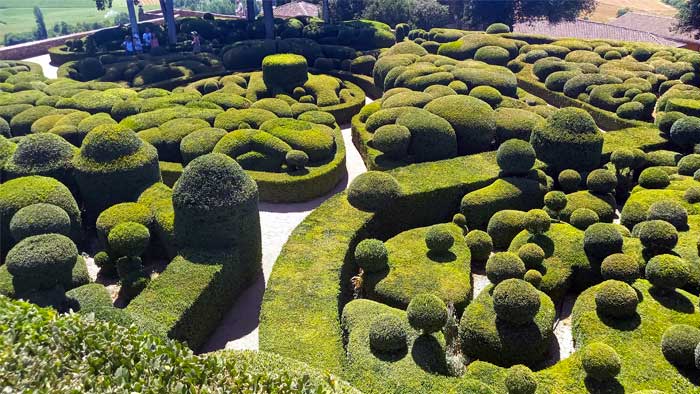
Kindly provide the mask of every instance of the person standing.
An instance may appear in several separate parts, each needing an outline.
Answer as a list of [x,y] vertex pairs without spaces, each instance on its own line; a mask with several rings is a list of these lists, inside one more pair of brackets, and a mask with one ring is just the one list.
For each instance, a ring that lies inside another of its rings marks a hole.
[[197,54],[201,52],[201,41],[199,36],[197,32],[193,31],[191,34],[192,36],[192,44],[193,54]]
[[144,52],[150,52],[152,40],[153,35],[148,27],[147,27],[142,35],[143,39]]
[[143,52],[143,45],[141,41],[141,40],[137,34],[135,34],[133,38],[134,48],[135,52],[138,54],[144,53]]
[[126,55],[133,55],[134,51],[134,45],[133,41],[129,35],[127,35],[121,45],[125,50],[126,51]]

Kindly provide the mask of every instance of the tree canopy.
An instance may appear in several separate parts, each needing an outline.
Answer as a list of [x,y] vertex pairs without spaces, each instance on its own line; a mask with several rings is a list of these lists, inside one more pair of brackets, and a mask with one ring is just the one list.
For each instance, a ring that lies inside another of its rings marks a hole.
[[700,0],[689,0],[680,6],[677,16],[677,30],[681,32],[689,32],[696,38],[700,38]]
[[497,1],[491,0],[464,0],[464,19],[473,29],[483,29],[492,23],[501,22],[511,26],[515,23],[532,20],[543,19],[553,22],[557,22],[576,19],[579,15],[592,12],[597,4],[597,0],[501,0]]

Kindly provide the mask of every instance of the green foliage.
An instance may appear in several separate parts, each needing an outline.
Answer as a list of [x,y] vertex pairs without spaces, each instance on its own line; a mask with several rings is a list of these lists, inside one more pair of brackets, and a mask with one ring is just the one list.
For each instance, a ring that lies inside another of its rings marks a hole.
[[636,312],[637,305],[639,301],[635,290],[628,284],[624,282],[616,280],[607,280],[600,285],[596,294],[595,299],[597,311],[604,316],[620,319],[624,319],[631,318]]
[[529,143],[519,139],[510,139],[499,146],[497,153],[497,162],[502,172],[505,176],[516,175],[523,175],[528,173],[531,169],[535,162],[535,151]]
[[550,227],[551,223],[551,219],[549,215],[544,210],[538,209],[533,209],[528,211],[524,219],[524,226],[527,231],[535,235],[544,233],[548,231]]
[[478,49],[474,55],[474,59],[480,61],[493,65],[506,66],[510,60],[510,54],[507,49],[499,46],[485,46]]
[[129,256],[134,257],[142,255],[148,247],[150,239],[150,233],[147,227],[139,223],[133,222],[123,222],[111,229],[108,236],[108,244],[110,249],[114,254],[114,256]]
[[304,152],[300,150],[291,150],[285,154],[285,160],[288,166],[293,169],[299,170],[303,170],[309,162],[309,156]]
[[664,332],[661,341],[661,349],[664,356],[670,363],[680,367],[692,367],[696,364],[694,355],[695,349],[700,341],[700,329],[684,324],[678,324],[670,327]]
[[7,179],[31,175],[40,175],[55,178],[70,188],[75,186],[72,175],[73,166],[71,162],[76,151],[75,147],[57,135],[49,133],[27,135],[19,141],[13,154],[7,161],[3,170]]
[[692,148],[695,144],[700,143],[700,118],[689,116],[680,119],[673,123],[673,125],[670,130],[670,136],[672,141],[676,144],[687,149]]
[[154,223],[154,217],[150,207],[144,204],[136,202],[127,202],[114,205],[101,212],[96,221],[96,229],[98,240],[104,244],[107,242],[108,236],[112,230],[118,225],[127,222],[133,222],[138,223],[148,228],[152,227]]
[[586,181],[588,189],[593,193],[602,194],[606,194],[610,193],[614,191],[618,183],[616,175],[612,172],[608,170],[604,169],[596,169],[591,172],[588,176]]
[[355,263],[363,270],[370,273],[375,272],[380,272],[386,269],[388,264],[388,252],[386,247],[382,241],[375,239],[367,239],[362,241],[356,246],[354,254]]
[[691,154],[683,157],[678,163],[678,173],[681,175],[693,176],[700,168],[700,154]]
[[42,234],[23,239],[9,251],[6,257],[7,269],[12,276],[15,291],[19,293],[29,290],[42,289],[50,289],[58,285],[69,287],[71,282],[71,273],[78,257],[78,251],[74,243],[68,237],[58,234]]
[[536,113],[522,109],[500,107],[495,111],[496,131],[496,139],[499,144],[513,138],[517,138],[528,142],[533,129],[540,124],[544,122],[544,118]]
[[[456,134],[458,153],[465,154],[478,152],[489,150],[496,131],[494,111],[488,105],[473,97],[460,95],[458,96],[447,96],[435,99],[425,106],[425,109],[436,115],[448,121]],[[470,108],[470,111],[463,111],[459,108]]]
[[348,188],[347,198],[351,205],[361,210],[373,212],[381,209],[397,199],[402,194],[400,186],[394,177],[385,173],[373,171],[369,171],[355,178],[350,184]]
[[385,154],[387,157],[398,160],[403,158],[407,155],[410,146],[411,134],[408,128],[404,126],[388,124],[378,128],[375,132],[371,140],[374,147]]
[[13,216],[9,224],[9,229],[13,239],[17,242],[32,236],[44,234],[58,234],[70,236],[71,230],[71,219],[65,210],[55,205],[43,203],[38,203],[27,206],[17,211]]
[[627,254],[621,253],[617,253],[608,256],[601,262],[601,274],[603,279],[621,281],[630,284],[634,283],[635,280],[639,278],[640,272],[640,268],[638,263],[635,258]]
[[686,115],[680,112],[672,111],[667,111],[657,115],[656,124],[663,134],[668,135],[674,123],[678,120],[685,117]]
[[426,232],[425,239],[426,246],[429,250],[437,254],[446,254],[454,244],[455,241],[447,226],[439,225],[434,225]]
[[663,220],[673,225],[677,230],[682,231],[688,229],[688,214],[685,208],[679,203],[675,201],[657,201],[651,205],[647,213],[647,220]]
[[183,165],[187,165],[189,162],[198,157],[212,152],[217,143],[226,135],[226,131],[224,129],[216,128],[203,128],[192,132],[183,137],[179,147]]
[[559,173],[558,178],[558,182],[561,189],[566,193],[571,193],[577,191],[581,182],[581,177],[578,171],[571,169],[564,169]]
[[641,242],[645,249],[655,254],[658,254],[670,251],[675,247],[678,241],[678,233],[675,227],[671,224],[663,220],[649,220],[639,224],[639,229],[636,231]]
[[409,324],[415,329],[421,331],[425,334],[429,334],[440,331],[446,324],[448,317],[447,307],[443,301],[438,297],[432,294],[420,294],[411,300],[406,311]]
[[465,241],[471,252],[471,256],[475,262],[486,262],[494,247],[493,241],[491,237],[487,232],[480,230],[472,230],[465,236]]
[[540,297],[537,290],[529,283],[520,279],[506,279],[496,285],[493,291],[493,306],[498,319],[514,325],[524,325],[532,321],[532,320],[538,312],[540,307]]
[[504,250],[508,248],[513,238],[525,228],[524,220],[526,215],[525,212],[514,210],[506,210],[497,211],[489,220],[487,228],[487,232],[493,242],[493,246],[498,250]]
[[374,318],[370,326],[369,337],[370,346],[377,351],[389,353],[397,352],[407,347],[407,331],[405,322],[393,315],[385,314]]
[[544,250],[538,245],[534,243],[528,243],[518,248],[518,255],[525,265],[527,269],[536,269],[541,268],[543,262],[546,256]]
[[670,254],[660,254],[649,260],[646,266],[645,273],[646,279],[656,288],[663,291],[672,291],[677,288],[683,287],[689,281],[690,271],[687,262],[681,258]]
[[642,171],[639,177],[638,183],[641,186],[648,189],[662,189],[670,184],[670,179],[667,172],[661,168],[657,167],[651,167]]
[[581,362],[584,370],[587,376],[597,381],[608,381],[615,378],[620,372],[621,368],[621,361],[619,356],[615,350],[607,344],[600,342],[593,342],[584,347],[581,352]]
[[524,263],[517,254],[510,252],[496,252],[489,257],[486,266],[486,274],[490,282],[494,284],[498,284],[508,279],[521,279],[526,271],[526,267]]
[[503,23],[493,23],[486,28],[485,32],[488,34],[495,34],[510,33],[510,30],[511,31],[509,26]]
[[588,208],[578,208],[573,211],[570,216],[569,220],[572,225],[577,228],[581,230],[586,230],[590,226],[600,221],[598,214],[594,211]]
[[527,367],[523,365],[513,365],[508,371],[504,382],[509,394],[534,394],[537,387],[537,381],[533,372]]
[[605,223],[596,223],[589,226],[584,232],[583,247],[586,254],[589,258],[599,262],[611,255],[622,252],[623,242],[623,238],[618,229],[613,224]]

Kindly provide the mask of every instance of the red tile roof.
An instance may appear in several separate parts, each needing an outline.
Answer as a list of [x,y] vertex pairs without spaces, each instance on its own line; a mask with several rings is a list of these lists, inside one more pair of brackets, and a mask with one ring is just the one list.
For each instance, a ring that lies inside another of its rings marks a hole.
[[309,16],[316,17],[320,16],[320,9],[319,5],[302,1],[294,1],[289,3],[278,6],[274,9],[274,16],[281,18],[290,18],[298,16]]
[[555,24],[544,21],[538,21],[519,23],[515,25],[513,31],[517,33],[536,34],[542,34],[557,37],[565,37],[589,39],[606,39],[641,42],[649,42],[667,46],[680,47],[686,45],[679,40],[660,36],[646,31],[638,30],[602,23],[583,20],[577,20],[569,22],[563,22]]
[[691,33],[683,33],[674,31],[674,27],[676,23],[676,18],[671,17],[654,15],[637,12],[628,12],[623,15],[610,22],[611,25],[622,27],[630,29],[647,31],[655,35],[685,42],[700,43],[700,40],[696,40]]

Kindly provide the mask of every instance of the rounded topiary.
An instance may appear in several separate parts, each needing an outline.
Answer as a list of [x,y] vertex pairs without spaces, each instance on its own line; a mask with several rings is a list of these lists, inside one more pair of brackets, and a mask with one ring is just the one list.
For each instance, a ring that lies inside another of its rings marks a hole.
[[588,208],[578,208],[571,213],[569,221],[572,225],[577,228],[581,230],[586,230],[590,226],[594,224],[599,222],[599,215],[594,211]]
[[493,23],[487,27],[486,32],[488,34],[495,34],[510,33],[510,30],[511,31],[509,26],[503,23]]
[[644,105],[640,102],[633,101],[624,103],[619,106],[616,111],[616,115],[621,118],[626,119],[641,120],[646,117]]
[[617,253],[609,256],[604,259],[601,264],[601,274],[604,280],[616,280],[632,284],[635,280],[639,278],[640,270],[639,265],[633,257],[629,255],[621,253]]
[[663,334],[661,342],[661,349],[664,356],[671,364],[680,367],[693,367],[695,364],[695,350],[700,342],[700,329],[686,324],[677,324],[668,328]]
[[469,96],[476,98],[485,102],[494,108],[498,106],[503,100],[502,94],[495,88],[490,86],[482,85],[474,88],[469,92]]
[[584,250],[588,257],[600,262],[608,256],[613,254],[622,252],[623,242],[623,238],[616,226],[609,223],[597,223],[590,226],[585,230],[583,242]]
[[533,269],[529,269],[525,274],[523,278],[524,280],[532,285],[536,288],[539,288],[542,282],[543,277],[540,271]]
[[559,212],[565,208],[567,204],[567,198],[565,193],[561,191],[551,191],[546,194],[544,198],[544,202],[546,207],[554,212]]
[[678,241],[678,233],[675,227],[671,224],[662,220],[652,220],[639,223],[638,236],[644,248],[653,253],[657,254],[672,250],[676,245]]
[[639,185],[645,188],[650,189],[662,189],[666,187],[670,184],[670,178],[667,172],[661,168],[657,167],[651,167],[642,171],[639,177],[638,181]]
[[432,294],[421,294],[414,297],[410,302],[406,311],[409,324],[415,329],[421,331],[426,334],[428,334],[440,331],[446,324],[448,316],[447,308],[444,302],[438,297]]
[[182,158],[182,164],[186,165],[195,158],[212,152],[217,143],[228,133],[225,130],[217,128],[205,128],[194,131],[183,137],[180,143],[180,154]]
[[304,152],[300,150],[291,150],[285,154],[285,161],[290,169],[300,170],[305,168],[309,161],[309,156]]
[[700,170],[700,154],[692,154],[684,156],[677,164],[678,168],[678,173],[681,175],[693,176],[696,171]]
[[372,212],[377,211],[389,205],[401,195],[401,189],[399,184],[394,177],[387,173],[376,171],[369,171],[360,175],[353,180],[348,187],[347,196],[348,201],[351,205],[360,210]]
[[589,174],[586,181],[588,189],[593,193],[602,194],[606,194],[610,193],[614,190],[617,185],[617,179],[616,175],[612,172],[608,170],[604,169],[596,169]]
[[354,254],[356,264],[366,272],[378,272],[384,270],[388,265],[388,251],[385,245],[381,240],[373,239],[365,239],[356,246]]
[[71,273],[78,257],[78,249],[71,239],[63,235],[57,234],[43,234],[25,238],[15,245],[8,253],[5,261],[8,272],[12,275],[16,291],[35,289],[48,289],[60,284],[65,286],[71,284]]
[[618,171],[622,169],[630,168],[634,165],[635,157],[633,151],[629,149],[619,149],[612,152],[610,160],[615,167]]
[[148,247],[150,239],[150,233],[147,227],[139,223],[133,222],[125,222],[117,225],[108,233],[108,245],[114,256],[141,256]]
[[510,252],[497,252],[489,257],[485,267],[487,277],[491,283],[498,284],[505,280],[514,278],[521,279],[524,275],[526,271],[526,267],[524,263],[517,254]]
[[493,242],[491,236],[483,230],[472,230],[465,236],[465,241],[470,250],[471,254],[472,260],[476,262],[483,262],[487,260],[493,250]]
[[527,243],[518,248],[518,255],[523,262],[527,268],[540,268],[546,256],[544,250],[538,245],[534,243]]
[[95,254],[93,258],[95,265],[101,269],[102,274],[110,275],[114,275],[115,269],[115,263],[113,258],[109,255],[107,251],[100,251]]
[[527,174],[534,164],[536,159],[535,152],[531,145],[527,142],[519,139],[510,139],[501,144],[496,154],[497,163],[504,175],[520,175]]
[[474,60],[482,61],[488,64],[496,65],[501,66],[506,66],[510,60],[510,53],[504,48],[497,46],[485,46],[480,48],[475,52],[474,56]]
[[700,142],[700,118],[689,116],[677,120],[671,128],[670,133],[671,140],[677,145],[687,149],[691,149],[696,144]]
[[133,274],[141,271],[142,267],[142,261],[140,257],[132,256],[124,256],[116,259],[115,262],[116,270],[118,274],[119,278],[123,280]]
[[669,134],[672,127],[674,123],[678,120],[687,116],[680,112],[674,111],[665,112],[660,114],[657,118],[657,125],[662,133],[662,134],[667,135]]
[[404,126],[393,124],[378,127],[373,136],[371,142],[374,148],[382,152],[388,157],[392,159],[403,159],[408,153],[411,138],[411,134],[408,128]]
[[493,291],[493,305],[498,319],[514,325],[522,325],[532,321],[532,320],[539,310],[540,306],[540,298],[539,293],[536,288],[524,280],[512,278],[513,279],[507,279],[496,285]]
[[598,313],[605,316],[624,319],[632,316],[636,313],[636,309],[639,301],[636,291],[628,284],[624,282],[616,280],[608,280],[599,285],[595,297],[596,309]]
[[583,368],[587,376],[597,381],[605,381],[613,379],[618,375],[621,369],[621,361],[619,356],[615,350],[610,346],[600,342],[595,342],[587,345],[582,349],[580,357]]
[[406,348],[407,344],[407,333],[406,326],[400,318],[394,315],[388,314],[381,314],[373,319],[370,324],[369,333],[369,340],[371,348],[378,352],[387,353],[392,353],[400,351]]
[[13,154],[9,157],[3,169],[6,179],[16,178],[31,175],[40,175],[55,178],[70,188],[74,188],[72,159],[77,151],[75,147],[58,135],[50,133],[37,133],[25,136],[18,142]]
[[590,114],[584,110],[567,106],[555,112],[548,118],[546,122],[534,128],[530,138],[530,142],[535,150],[538,159],[546,163],[553,172],[561,171],[570,168],[580,171],[589,171],[594,169],[600,164],[603,144],[603,136]]
[[566,193],[571,193],[577,191],[581,182],[582,178],[578,171],[570,169],[565,169],[559,173],[558,178],[559,187]]
[[694,186],[687,189],[684,194],[684,200],[688,202],[689,203],[694,204],[700,202],[700,187],[696,186]]
[[268,88],[285,90],[286,91],[302,85],[308,80],[308,65],[306,60],[303,56],[294,54],[278,54],[274,55],[270,55],[264,58],[262,64],[263,80]]
[[634,49],[631,55],[634,59],[640,62],[643,62],[647,60],[651,57],[652,53],[647,49],[645,48],[639,47]]
[[21,209],[14,214],[10,222],[9,228],[13,239],[18,242],[25,238],[36,235],[54,233],[69,236],[71,231],[71,223],[69,215],[61,208],[55,205],[43,203],[39,203],[30,205]]
[[551,218],[544,210],[538,209],[529,210],[524,220],[525,229],[532,234],[542,234],[548,231],[551,225]]
[[649,260],[646,267],[645,272],[646,279],[656,288],[663,291],[670,291],[683,286],[688,282],[690,275],[690,269],[688,265],[682,258],[668,254],[663,254],[656,256]]
[[453,223],[463,229],[464,231],[468,230],[466,217],[462,214],[458,213],[453,216],[452,223]]
[[504,383],[509,394],[534,394],[537,388],[537,381],[533,372],[527,366],[519,364],[511,367],[507,371]]
[[688,228],[688,214],[686,209],[679,203],[671,200],[665,200],[661,201],[658,201],[652,204],[647,212],[647,220],[663,220],[670,223],[678,230],[683,230]]
[[453,246],[455,241],[453,236],[445,225],[434,225],[426,232],[425,239],[426,245],[430,251],[437,253],[446,253]]

